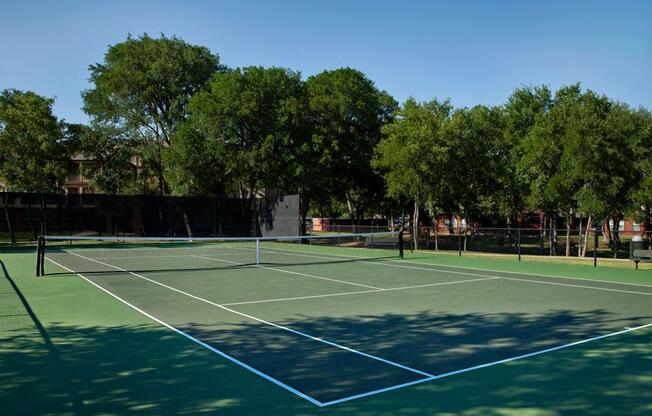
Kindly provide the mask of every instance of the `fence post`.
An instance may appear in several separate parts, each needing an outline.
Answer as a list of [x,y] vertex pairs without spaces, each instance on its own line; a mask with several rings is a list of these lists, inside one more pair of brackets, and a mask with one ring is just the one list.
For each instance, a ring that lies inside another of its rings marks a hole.
[[438,251],[438,222],[437,225],[435,227],[435,251]]
[[521,260],[521,232],[520,228],[521,227],[517,228],[517,243],[518,259],[519,263]]
[[593,263],[594,267],[597,267],[597,260],[598,240],[598,229],[597,226],[594,230],[594,253],[593,258],[594,262]]

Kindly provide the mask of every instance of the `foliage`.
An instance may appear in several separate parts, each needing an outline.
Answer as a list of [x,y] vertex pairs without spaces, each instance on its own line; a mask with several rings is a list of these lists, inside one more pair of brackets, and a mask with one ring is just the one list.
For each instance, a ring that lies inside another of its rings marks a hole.
[[8,190],[48,192],[60,190],[67,173],[69,155],[64,126],[52,113],[53,99],[45,98],[34,93],[8,89],[0,93],[0,178]]
[[388,195],[398,200],[415,200],[423,203],[429,200],[440,200],[441,192],[444,185],[442,180],[448,165],[450,149],[442,133],[442,127],[452,111],[452,107],[449,101],[441,102],[435,100],[421,104],[410,98],[396,113],[394,122],[383,127],[384,138],[379,144],[373,162],[373,166],[383,172],[387,188]]
[[493,198],[499,189],[499,177],[503,168],[502,164],[506,159],[506,149],[502,145],[504,122],[502,110],[497,107],[476,106],[470,109],[465,108],[456,110],[451,116],[450,120],[444,125],[444,135],[451,150],[450,158],[445,171],[445,186],[442,199],[442,207],[465,218],[475,219],[484,213],[493,211],[495,203]]
[[103,62],[90,66],[90,80],[95,86],[83,92],[84,109],[93,119],[95,123],[108,125],[123,130],[128,138],[138,142],[142,157],[142,168],[157,179],[157,187],[161,193],[167,193],[168,189],[163,174],[164,169],[162,160],[163,148],[169,146],[179,123],[187,118],[187,105],[191,98],[210,78],[214,72],[220,69],[218,57],[204,47],[190,45],[177,37],[168,38],[162,35],[158,40],[145,34],[137,38],[128,37],[126,41],[109,47]]
[[310,121],[313,133],[307,146],[310,163],[304,164],[306,175],[317,180],[305,190],[311,193],[311,197],[318,201],[335,196],[347,202],[349,213],[352,217],[360,217],[368,209],[382,199],[384,191],[382,179],[370,166],[376,145],[380,142],[382,126],[390,121],[397,104],[386,92],[378,90],[373,83],[360,72],[350,68],[343,68],[331,71],[325,71],[307,79],[307,92],[310,111]]
[[[172,142],[180,147],[167,151],[175,184],[201,189],[202,184],[209,185],[208,191],[214,191],[230,182],[242,196],[252,199],[263,187],[282,190],[291,184],[299,163],[298,152],[305,137],[305,111],[303,103],[304,88],[298,73],[282,68],[249,67],[215,74],[205,90],[193,97],[189,106],[191,115],[188,121],[174,138]],[[203,181],[209,177],[215,178],[207,183]]]
[[499,212],[510,222],[518,220],[517,216],[523,211],[530,192],[527,174],[528,166],[520,163],[524,156],[525,150],[523,145],[537,119],[547,112],[552,103],[552,93],[546,86],[538,87],[524,87],[516,89],[508,99],[504,107],[505,127],[501,154],[505,158],[500,162],[499,183],[499,188],[496,194],[496,201]]

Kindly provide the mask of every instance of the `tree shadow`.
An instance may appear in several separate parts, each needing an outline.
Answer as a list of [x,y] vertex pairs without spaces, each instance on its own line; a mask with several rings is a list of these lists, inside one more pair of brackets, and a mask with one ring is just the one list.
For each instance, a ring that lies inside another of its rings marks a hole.
[[[464,314],[436,313],[425,311],[409,315],[393,314],[339,318],[301,316],[283,324],[295,330],[337,343],[435,375],[446,373],[519,356],[620,330],[625,326],[652,322],[652,315],[640,317],[624,318],[602,309],[581,312],[568,310],[550,311],[544,315],[528,315],[509,313],[484,314],[474,313]],[[352,353],[342,354],[342,350],[257,323],[233,325],[226,331],[220,330],[222,323],[201,321],[185,325],[183,329],[197,338],[207,340],[229,354],[323,402],[334,400],[422,378],[406,371],[393,372],[383,364],[376,361],[363,359]]]

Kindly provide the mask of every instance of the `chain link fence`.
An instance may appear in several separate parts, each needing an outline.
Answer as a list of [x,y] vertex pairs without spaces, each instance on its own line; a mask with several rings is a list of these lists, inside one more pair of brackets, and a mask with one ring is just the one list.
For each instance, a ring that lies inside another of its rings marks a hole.
[[273,196],[257,199],[251,208],[246,201],[237,198],[191,197],[145,195],[65,194],[49,194],[1,192],[0,197],[0,246],[35,244],[39,235],[92,236],[150,236],[173,237],[294,235],[299,232],[299,211],[298,196]]
[[[540,261],[573,264],[581,264],[606,267],[635,268],[635,264],[631,259],[634,248],[652,250],[652,231],[617,231],[601,229],[544,229],[522,228],[463,228],[441,227],[419,227],[416,240],[413,231],[405,234],[409,241],[409,247],[413,250],[429,251],[463,255],[493,255],[513,258],[519,261]],[[640,263],[639,268],[652,270],[652,263]]]

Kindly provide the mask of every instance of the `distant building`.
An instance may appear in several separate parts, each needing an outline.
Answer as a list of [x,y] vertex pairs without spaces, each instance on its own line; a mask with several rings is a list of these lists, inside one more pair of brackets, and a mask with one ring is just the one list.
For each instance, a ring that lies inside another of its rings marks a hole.
[[[68,171],[63,187],[64,193],[73,195],[80,194],[87,194],[96,192],[91,186],[91,182],[90,178],[84,175],[84,172],[100,167],[97,161],[82,154],[76,154],[70,159]],[[139,170],[141,165],[139,156],[133,156],[130,162],[135,169]],[[6,188],[3,182],[0,181],[0,192],[4,192]]]
[[90,179],[84,176],[84,172],[97,166],[97,162],[92,159],[87,157],[82,154],[76,154],[71,159],[71,165],[63,187],[66,194],[80,194],[93,193],[93,192],[90,186]]

